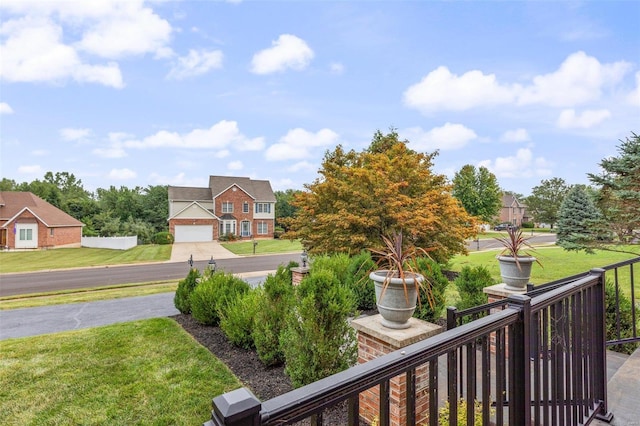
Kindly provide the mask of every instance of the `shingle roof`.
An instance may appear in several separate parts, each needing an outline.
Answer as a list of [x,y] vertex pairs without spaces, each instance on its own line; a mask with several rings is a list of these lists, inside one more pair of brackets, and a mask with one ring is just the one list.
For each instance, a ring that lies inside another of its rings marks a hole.
[[[83,223],[37,196],[29,192],[22,192],[6,191],[0,193],[0,199],[3,203],[0,203],[0,221],[9,221],[24,210],[28,209],[49,227],[84,226]],[[3,227],[7,224],[6,222]]]
[[211,201],[213,197],[210,188],[185,187],[169,186],[168,189],[168,196],[169,200],[196,201]]
[[209,183],[213,196],[216,196],[234,184],[238,186],[251,196],[257,201],[262,202],[277,202],[269,181],[265,180],[254,180],[247,177],[214,176],[210,176]]

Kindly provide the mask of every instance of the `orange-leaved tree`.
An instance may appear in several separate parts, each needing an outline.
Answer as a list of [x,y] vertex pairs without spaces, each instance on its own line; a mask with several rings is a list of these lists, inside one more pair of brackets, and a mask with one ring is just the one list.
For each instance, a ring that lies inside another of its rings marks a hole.
[[346,151],[339,145],[333,151],[326,153],[318,177],[313,183],[305,185],[305,190],[297,194],[293,204],[298,208],[296,216],[288,220],[289,231],[282,237],[301,239],[306,249],[311,253],[345,252],[353,254],[365,249],[383,248],[383,236],[388,236],[401,232],[410,245],[426,249],[435,260],[443,262],[458,253],[466,252],[465,239],[476,234],[476,222],[451,194],[451,186],[444,175],[435,174],[432,170],[433,160],[437,153],[420,153],[407,148],[408,141],[400,141],[394,129],[387,134],[377,131],[369,147],[361,152]]

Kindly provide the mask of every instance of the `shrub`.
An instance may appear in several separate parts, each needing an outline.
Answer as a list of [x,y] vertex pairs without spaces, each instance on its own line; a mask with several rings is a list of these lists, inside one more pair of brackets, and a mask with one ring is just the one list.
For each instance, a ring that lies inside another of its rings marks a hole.
[[[614,283],[607,279],[605,286],[605,314],[606,336],[606,340],[616,340],[622,338],[633,337],[633,325],[632,306],[631,302],[627,296],[620,291],[618,295],[618,310],[616,310],[616,288]],[[609,349],[626,354],[632,354],[639,345],[632,343],[627,344],[617,345],[609,347]],[[619,321],[620,329],[620,334],[618,336],[617,321]]]
[[167,232],[157,232],[153,237],[153,242],[160,245],[173,244],[174,242],[174,237],[171,233]]
[[474,267],[464,266],[454,282],[459,292],[461,300],[457,305],[458,311],[487,303],[487,297],[483,290],[484,287],[490,286],[496,284],[489,271],[485,266],[476,266]]
[[351,258],[347,271],[346,281],[345,284],[352,292],[354,296],[356,309],[364,311],[376,309],[375,288],[373,281],[369,279],[369,273],[375,269],[375,264],[369,251],[362,251],[361,253]]
[[285,232],[284,228],[283,228],[279,226],[275,226],[274,229],[274,239],[279,239],[284,232]]
[[284,363],[284,354],[280,345],[280,334],[284,327],[287,314],[293,304],[294,289],[293,288],[290,267],[285,268],[280,266],[274,275],[269,275],[263,285],[263,297],[260,308],[257,313],[252,335],[258,356],[263,363],[268,366],[277,365]]
[[522,222],[521,224],[521,228],[528,229],[533,229],[535,226],[536,225],[532,222]]
[[185,279],[179,281],[174,298],[174,305],[182,314],[191,314],[191,307],[190,298],[193,291],[197,285],[200,274],[198,270],[194,268],[192,268]]
[[253,349],[254,343],[252,333],[256,319],[256,315],[262,307],[263,291],[260,287],[249,291],[230,303],[225,312],[220,314],[220,328],[231,343],[239,347],[246,349]]
[[353,308],[353,298],[351,293],[346,287],[341,285],[335,274],[330,271],[322,269],[310,273],[296,289],[296,304],[287,316],[286,327],[282,334],[281,342],[286,361],[285,372],[291,379],[293,386],[298,387],[313,382],[343,370],[353,365],[356,360],[357,350],[355,332],[349,325],[347,319]]
[[[457,420],[456,425],[463,426],[467,426],[467,413],[468,405],[466,399],[460,398],[457,403]],[[438,422],[439,425],[444,426],[450,425],[450,407],[448,399],[439,411]],[[473,426],[483,426],[482,415],[482,403],[474,399],[473,410],[474,414],[473,421]],[[495,414],[495,409],[490,407],[490,415]]]
[[199,322],[208,325],[218,325],[220,320],[220,316],[226,314],[226,310],[229,305],[242,295],[250,290],[249,284],[233,275],[222,272],[216,272],[199,283],[193,291],[190,298],[192,316]]
[[[417,308],[413,316],[422,320],[435,323],[444,313],[446,303],[445,294],[446,289],[449,284],[448,280],[444,274],[440,265],[433,260],[425,257],[416,258],[418,269],[426,273],[425,279],[429,282],[427,286],[422,286],[420,290],[420,297],[421,303]],[[426,294],[429,290],[431,294]]]
[[227,233],[219,236],[219,241],[224,242],[230,242],[238,240],[240,238],[236,235],[231,233]]

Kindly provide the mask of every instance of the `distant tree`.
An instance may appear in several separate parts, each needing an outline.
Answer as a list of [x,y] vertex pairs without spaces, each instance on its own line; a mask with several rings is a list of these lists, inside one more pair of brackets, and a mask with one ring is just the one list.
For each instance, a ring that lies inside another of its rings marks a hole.
[[459,200],[468,213],[479,218],[485,223],[489,223],[493,221],[500,211],[502,199],[502,192],[499,186],[495,175],[486,168],[481,166],[477,169],[472,165],[467,164],[460,169],[455,175],[453,179],[453,196]]
[[466,251],[465,240],[476,233],[475,219],[465,211],[451,194],[451,187],[443,175],[434,174],[431,170],[436,153],[428,154],[415,152],[407,147],[408,141],[400,141],[396,132],[392,129],[389,134],[376,133],[369,147],[362,152],[346,151],[340,146],[325,154],[320,171],[321,176],[311,184],[305,185],[306,189],[295,196],[294,206],[299,209],[295,217],[287,220],[290,230],[284,237],[301,238],[306,248],[312,253],[344,252],[354,254],[364,249],[383,247],[381,236],[400,230],[415,246],[434,249],[431,253],[435,260],[444,262],[454,255]]
[[578,251],[583,249],[590,253],[594,252],[590,246],[600,238],[599,228],[599,223],[601,219],[601,215],[591,199],[588,195],[583,185],[576,185],[568,192],[561,205],[557,227],[557,244],[567,250],[571,250]]
[[168,198],[168,185],[158,185],[156,186],[149,186],[143,190],[140,198],[142,219],[155,229],[154,233],[168,230],[168,219],[169,215]]
[[525,204],[536,222],[549,224],[553,228],[558,219],[559,212],[561,204],[570,188],[562,178],[553,178],[548,180],[542,180],[540,184],[532,189],[532,194],[524,200]]
[[[604,216],[603,225],[616,236],[615,245],[639,244],[640,238],[640,136],[632,132],[632,136],[625,139],[618,147],[618,156],[603,159],[599,164],[603,172],[599,174],[588,174],[589,179],[600,188],[598,202]],[[620,250],[609,245],[608,249]]]
[[119,188],[110,185],[109,189],[98,188],[97,191],[98,200],[101,210],[123,222],[127,221],[130,217],[137,218],[142,217],[143,213],[141,192],[142,188],[136,186],[133,190],[123,186]]
[[0,191],[17,191],[18,185],[13,179],[3,178],[0,181]]
[[275,195],[276,199],[275,209],[276,225],[281,226],[287,231],[286,220],[282,220],[284,219],[293,217],[298,209],[293,205],[294,198],[296,194],[301,192],[300,190],[288,189],[285,191],[275,191]]

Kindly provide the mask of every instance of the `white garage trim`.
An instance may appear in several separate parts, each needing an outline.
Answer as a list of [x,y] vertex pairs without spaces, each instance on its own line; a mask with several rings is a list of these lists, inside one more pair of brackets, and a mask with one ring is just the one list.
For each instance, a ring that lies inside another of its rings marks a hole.
[[213,240],[213,225],[175,225],[175,242],[208,242]]
[[16,233],[15,236],[15,249],[29,249],[38,248],[38,223],[17,223],[15,226]]

